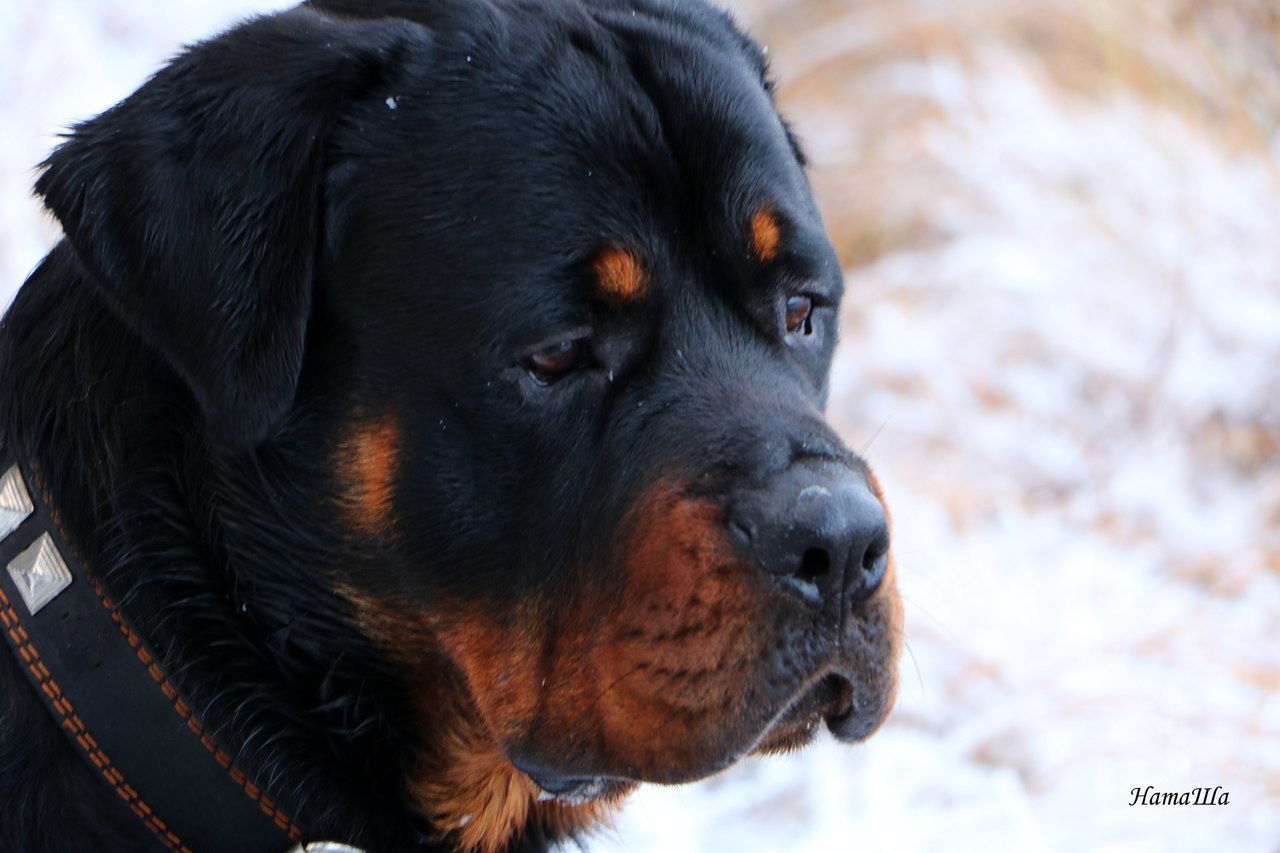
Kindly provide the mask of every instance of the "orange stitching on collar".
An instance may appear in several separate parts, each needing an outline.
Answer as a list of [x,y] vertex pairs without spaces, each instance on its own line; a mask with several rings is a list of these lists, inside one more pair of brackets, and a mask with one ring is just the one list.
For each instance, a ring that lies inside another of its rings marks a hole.
[[[55,526],[76,559],[85,570],[84,575],[91,585],[100,602],[132,647],[140,661],[193,733],[199,738],[202,745],[229,774],[234,782],[242,788],[247,796],[282,829],[287,831],[291,840],[299,841],[304,833],[237,768],[233,766],[231,758],[211,737],[158,665],[140,637],[135,633],[109,597],[97,578],[87,571],[88,564],[73,544],[64,527],[43,478],[32,462],[32,483],[37,488]],[[8,600],[0,589],[0,596],[8,606]],[[139,817],[144,816],[135,810]]]
[[25,663],[62,718],[62,725],[72,733],[77,743],[84,751],[117,793],[137,816],[150,828],[169,849],[182,853],[193,853],[142,800],[90,735],[71,704],[45,666],[5,592],[0,588],[0,620],[18,648]]

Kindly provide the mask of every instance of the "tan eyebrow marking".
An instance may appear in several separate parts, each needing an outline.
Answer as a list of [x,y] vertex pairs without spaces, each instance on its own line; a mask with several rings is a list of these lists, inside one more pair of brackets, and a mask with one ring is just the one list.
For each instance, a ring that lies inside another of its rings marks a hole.
[[642,297],[647,292],[649,281],[648,276],[638,257],[633,252],[619,246],[610,246],[599,253],[592,264],[598,289],[607,297],[616,301],[630,302]]
[[756,258],[763,263],[768,263],[774,260],[778,255],[781,241],[781,228],[771,208],[766,205],[760,208],[753,217],[751,225],[751,247]]

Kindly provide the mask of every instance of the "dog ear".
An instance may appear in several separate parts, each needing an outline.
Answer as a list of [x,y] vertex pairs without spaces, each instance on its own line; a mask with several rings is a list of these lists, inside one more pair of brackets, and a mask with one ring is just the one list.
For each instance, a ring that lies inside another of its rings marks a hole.
[[300,370],[322,224],[324,141],[343,103],[381,90],[410,51],[423,49],[427,31],[404,20],[356,21],[300,7],[278,16],[257,19],[186,51],[118,106],[79,125],[50,156],[35,187],[62,224],[67,239],[109,304],[192,388],[213,439],[245,447],[268,436],[292,405]]

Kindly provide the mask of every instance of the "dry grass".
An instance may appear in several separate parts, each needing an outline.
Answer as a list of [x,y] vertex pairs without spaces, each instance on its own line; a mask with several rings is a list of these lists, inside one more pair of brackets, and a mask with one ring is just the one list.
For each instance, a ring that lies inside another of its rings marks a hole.
[[[1107,838],[1092,828],[1098,772],[1176,779],[1171,748],[1195,742],[1195,771],[1234,785],[1242,813],[1221,816],[1221,837],[1263,814],[1280,778],[1280,739],[1258,722],[1280,684],[1274,634],[1280,561],[1280,266],[1280,7],[1272,0],[749,0],[740,15],[771,49],[782,103],[812,155],[814,186],[850,284],[831,415],[855,446],[876,435],[868,456],[902,503],[895,514],[905,556],[909,641],[920,654],[926,704],[902,706],[894,724],[947,744],[967,765],[1010,770],[1045,816],[1046,838],[1068,850]],[[1161,836],[1171,849],[1196,846],[1185,822]],[[1134,824],[1122,811],[1113,826]]]
[[942,115],[927,78],[931,66],[972,64],[975,54],[989,48],[1012,54],[1024,68],[1044,76],[1065,94],[1097,102],[1123,92],[1176,113],[1233,149],[1267,150],[1280,133],[1280,9],[1268,0],[1134,0],[1130,2],[1063,0],[962,0],[952,3],[903,2],[899,0],[799,0],[751,0],[740,13],[777,56],[783,107],[797,118],[815,148],[820,199],[840,255],[849,266],[867,265],[891,251],[935,238],[926,209],[946,187],[946,177],[918,147],[922,132]]

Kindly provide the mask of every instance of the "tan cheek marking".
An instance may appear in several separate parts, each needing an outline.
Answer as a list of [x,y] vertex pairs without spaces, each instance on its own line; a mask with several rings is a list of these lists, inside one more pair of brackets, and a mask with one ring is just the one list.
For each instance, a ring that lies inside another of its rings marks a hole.
[[395,482],[399,465],[401,433],[398,421],[393,415],[385,415],[375,419],[357,421],[338,448],[336,464],[340,481],[346,490],[347,512],[355,528],[368,535],[385,534],[393,521]]
[[597,287],[606,298],[617,301],[632,302],[644,296],[648,288],[648,277],[640,261],[631,251],[618,247],[611,247],[604,250],[596,257],[593,266]]
[[479,853],[501,853],[529,826],[539,826],[562,837],[604,822],[617,802],[605,801],[576,805],[540,800],[538,787],[510,762],[494,737],[493,728],[477,711],[477,685],[491,704],[517,719],[534,711],[523,704],[536,704],[537,696],[500,699],[494,696],[516,687],[517,693],[529,691],[530,684],[511,685],[510,672],[531,672],[527,665],[504,666],[501,662],[530,657],[532,651],[521,642],[522,628],[508,633],[496,624],[486,624],[480,611],[466,616],[467,605],[440,608],[439,615],[416,610],[409,604],[392,605],[346,587],[337,591],[355,606],[359,628],[409,671],[416,714],[423,722],[407,789],[422,814],[459,849]]
[[[466,619],[452,619],[439,630],[440,643],[464,673],[469,699],[465,730],[451,737],[440,760],[431,762],[414,789],[421,802],[428,803],[440,826],[457,827],[456,836],[467,849],[483,853],[499,853],[527,825],[539,825],[562,836],[603,822],[617,802],[603,801],[574,806],[554,801],[541,801],[539,788],[510,762],[497,745],[498,738],[513,739],[537,717],[547,682],[536,675],[544,641],[543,620],[532,607],[495,621],[490,613],[476,612]],[[424,693],[421,701],[426,713],[438,713],[437,690]],[[587,696],[578,696],[578,703],[587,701]],[[464,607],[450,609],[460,613]]]
[[[509,848],[513,840],[529,826],[538,825],[562,834],[583,830],[605,819],[614,804],[607,802],[595,802],[577,806],[539,800],[539,789],[528,777],[512,765],[473,721],[469,724],[453,727],[438,740],[443,749],[431,758],[441,762],[422,763],[408,784],[411,795],[434,825],[443,829],[460,848],[477,853],[498,853]],[[430,713],[439,713],[440,704],[437,696],[428,696],[423,703]]]
[[759,209],[753,218],[751,226],[751,246],[755,256],[761,263],[768,263],[772,261],[778,256],[781,240],[781,230],[777,220],[773,213],[768,207]]
[[603,621],[599,635],[586,651],[586,669],[608,693],[609,702],[591,702],[592,718],[578,711],[583,728],[594,728],[611,759],[655,779],[704,772],[734,745],[723,742],[723,726],[716,721],[743,712],[743,682],[763,650],[764,634],[753,629],[764,622],[754,572],[737,561],[721,529],[719,508],[708,502],[684,498],[677,489],[659,486],[642,499],[622,567],[623,589],[613,596],[629,604]]

